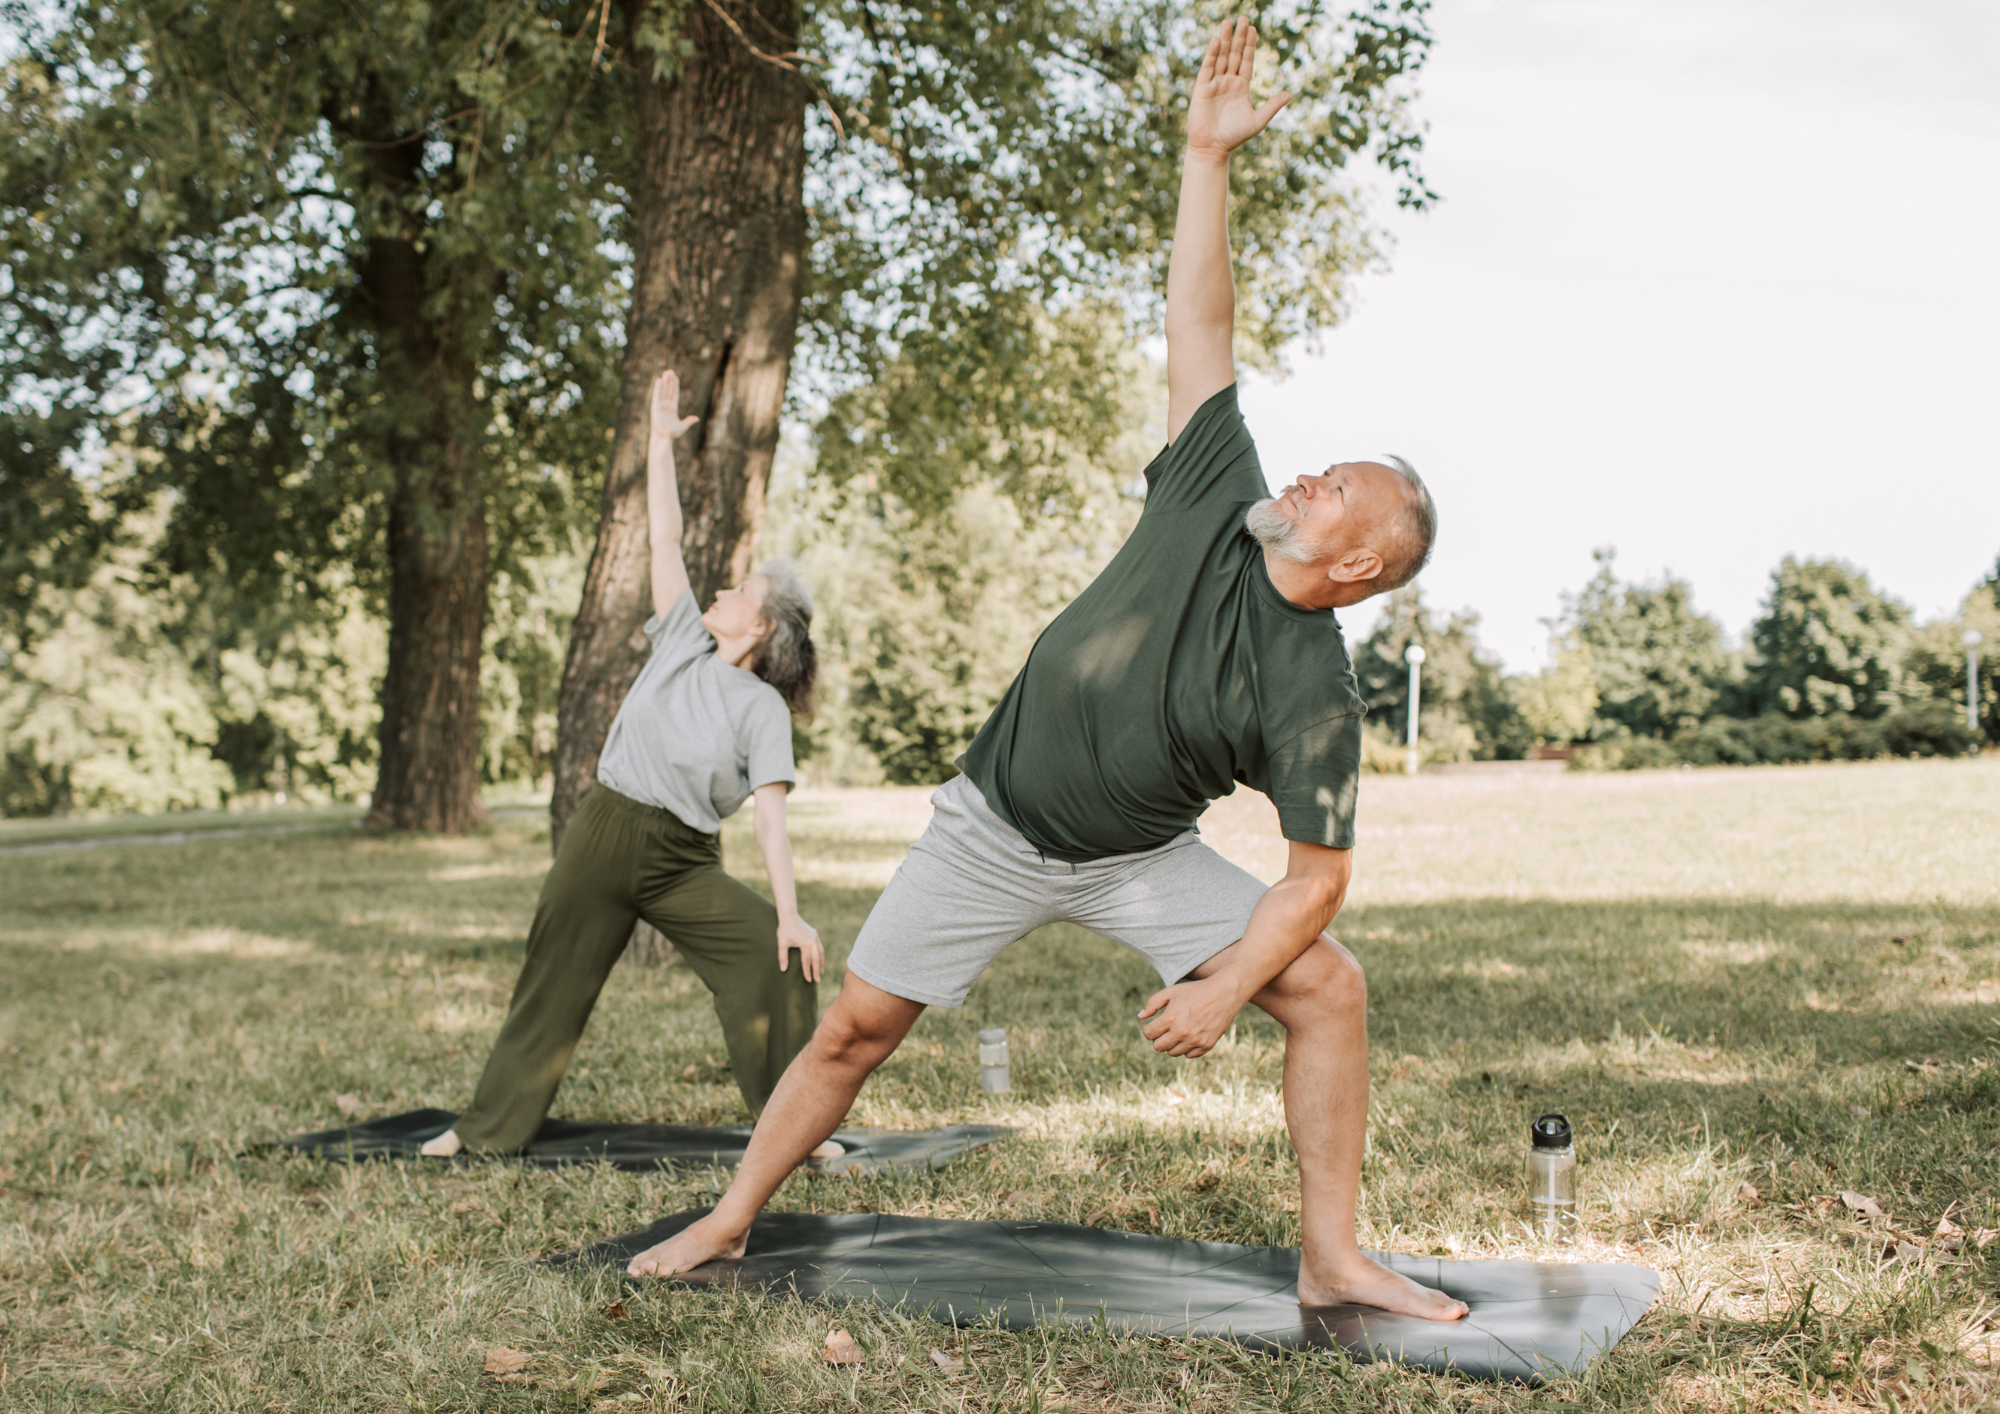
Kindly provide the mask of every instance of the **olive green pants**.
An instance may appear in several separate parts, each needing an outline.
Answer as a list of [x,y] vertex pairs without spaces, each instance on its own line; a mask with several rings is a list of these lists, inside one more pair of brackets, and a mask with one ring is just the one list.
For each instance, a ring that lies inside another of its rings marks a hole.
[[453,1126],[467,1150],[502,1153],[523,1151],[544,1119],[600,992],[640,916],[662,932],[712,993],[735,1079],[753,1114],[759,1112],[788,1064],[809,1038],[815,1025],[816,994],[795,953],[782,973],[776,948],[777,911],[769,901],[722,871],[719,837],[695,831],[667,810],[641,804],[598,784],[585,798],[568,827],[540,898],[510,1008],[469,1110]]

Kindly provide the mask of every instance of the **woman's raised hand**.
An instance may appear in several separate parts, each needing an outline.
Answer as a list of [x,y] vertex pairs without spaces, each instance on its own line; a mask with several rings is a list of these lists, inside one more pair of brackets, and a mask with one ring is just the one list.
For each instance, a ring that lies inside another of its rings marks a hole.
[[652,389],[650,414],[652,434],[656,436],[664,435],[670,440],[676,440],[700,420],[698,416],[678,417],[679,389],[678,373],[669,369],[657,378]]

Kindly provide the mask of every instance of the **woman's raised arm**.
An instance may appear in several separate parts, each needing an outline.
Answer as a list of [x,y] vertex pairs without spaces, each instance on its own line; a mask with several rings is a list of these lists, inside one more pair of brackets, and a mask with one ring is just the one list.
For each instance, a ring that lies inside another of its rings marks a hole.
[[652,389],[647,470],[648,515],[654,615],[663,615],[691,587],[681,548],[683,520],[679,499],[673,448],[674,441],[700,420],[695,415],[684,418],[678,416],[679,387],[677,373],[670,369],[659,376]]

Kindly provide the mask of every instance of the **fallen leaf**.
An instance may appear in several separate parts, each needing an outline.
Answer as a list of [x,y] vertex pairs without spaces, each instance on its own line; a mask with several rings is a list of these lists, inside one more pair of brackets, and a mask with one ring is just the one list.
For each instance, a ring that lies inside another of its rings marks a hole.
[[487,1350],[483,1367],[484,1373],[503,1377],[512,1375],[517,1376],[523,1371],[529,1362],[530,1357],[524,1353],[505,1347],[498,1347]]
[[1101,1220],[1109,1217],[1111,1212],[1107,1209],[1101,1209],[1088,1216],[1085,1220],[1085,1226],[1093,1226]]
[[1744,1181],[1738,1186],[1737,1195],[1740,1200],[1751,1205],[1757,1205],[1761,1203],[1761,1195],[1758,1189],[1748,1181]]
[[620,1302],[606,1306],[601,1313],[608,1319],[622,1319],[627,1313],[627,1309],[624,1303]]
[[684,1069],[682,1073],[682,1079],[694,1079],[698,1073],[698,1067],[693,1064],[689,1064]]
[[962,1357],[949,1354],[939,1349],[933,1348],[929,1353],[932,1360],[941,1370],[948,1374],[957,1374],[962,1371],[965,1363]]
[[351,1093],[344,1093],[335,1097],[334,1104],[338,1111],[345,1116],[350,1116],[357,1112],[362,1102],[358,1095]]
[[1909,1262],[1921,1261],[1926,1252],[1922,1246],[1905,1241],[1899,1241],[1894,1244],[1894,1254],[1897,1258]]
[[1872,1197],[1852,1191],[1844,1191],[1839,1194],[1840,1202],[1851,1211],[1872,1221],[1877,1220],[1886,1222],[1888,1216]]
[[823,1361],[831,1365],[842,1366],[863,1363],[866,1354],[844,1329],[834,1328],[827,1337],[822,1354]]

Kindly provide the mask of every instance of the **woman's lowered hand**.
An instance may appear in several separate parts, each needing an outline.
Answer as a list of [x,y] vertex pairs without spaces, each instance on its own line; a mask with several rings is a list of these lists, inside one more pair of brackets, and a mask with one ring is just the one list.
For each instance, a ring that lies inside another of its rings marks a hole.
[[790,952],[799,951],[802,970],[807,981],[816,984],[820,979],[823,970],[824,952],[816,929],[796,915],[780,918],[777,933],[780,971],[788,970]]

